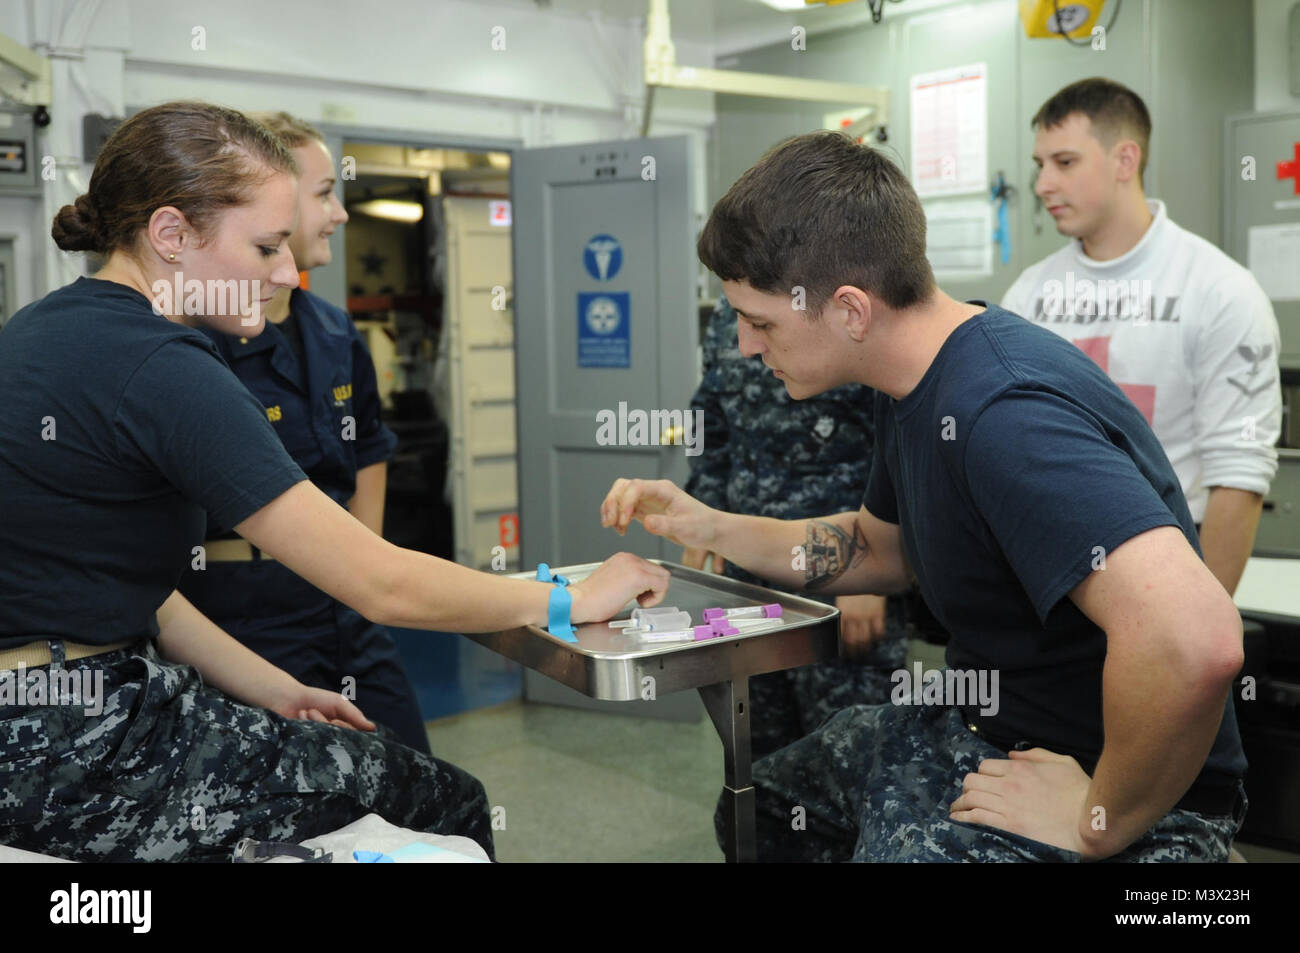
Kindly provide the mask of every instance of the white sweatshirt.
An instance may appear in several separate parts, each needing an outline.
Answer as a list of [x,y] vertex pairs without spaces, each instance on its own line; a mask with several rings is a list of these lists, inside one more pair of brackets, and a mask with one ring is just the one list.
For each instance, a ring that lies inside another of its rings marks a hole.
[[1155,219],[1136,246],[1119,258],[1103,262],[1087,258],[1078,239],[1024,271],[1004,297],[1002,306],[1071,340],[1097,362],[1142,411],[1174,467],[1196,523],[1203,521],[1210,486],[1224,486],[1266,494],[1277,467],[1276,444],[1281,428],[1280,334],[1271,303],[1251,273],[1209,242],[1169,221],[1163,202],[1147,200]]

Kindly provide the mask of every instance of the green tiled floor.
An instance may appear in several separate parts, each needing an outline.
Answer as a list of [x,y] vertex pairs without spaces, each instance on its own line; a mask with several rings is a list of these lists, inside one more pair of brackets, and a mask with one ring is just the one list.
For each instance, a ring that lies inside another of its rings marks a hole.
[[494,831],[497,856],[501,862],[663,861],[722,862],[722,855],[713,838],[712,815],[722,781],[722,746],[710,722],[682,723],[604,714],[554,706],[516,702],[429,722],[429,735],[434,754],[467,770],[484,783],[492,807],[504,809],[505,828]]

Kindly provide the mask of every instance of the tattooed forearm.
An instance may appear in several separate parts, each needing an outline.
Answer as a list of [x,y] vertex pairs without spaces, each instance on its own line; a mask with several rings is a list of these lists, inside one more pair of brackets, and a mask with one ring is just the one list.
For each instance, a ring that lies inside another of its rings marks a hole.
[[850,568],[859,565],[866,557],[868,548],[866,539],[855,519],[852,537],[843,529],[827,521],[810,520],[807,524],[806,543],[805,586],[809,589],[815,589],[830,583]]

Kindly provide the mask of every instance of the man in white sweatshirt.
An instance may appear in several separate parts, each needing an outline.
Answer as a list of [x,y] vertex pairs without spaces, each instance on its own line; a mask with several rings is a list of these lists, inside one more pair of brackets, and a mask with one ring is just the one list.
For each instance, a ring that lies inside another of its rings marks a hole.
[[1074,240],[1056,253],[1026,269],[1003,298],[1001,306],[1059,334],[1086,352],[1132,400],[1151,426],[1175,470],[1198,528],[1206,565],[1230,594],[1235,590],[1252,549],[1263,500],[1277,467],[1276,443],[1281,423],[1278,325],[1269,300],[1251,273],[1209,242],[1171,222],[1161,201],[1145,199],[1143,185],[1151,128],[1149,113],[1139,96],[1114,81],[1094,77],[1074,83],[1050,97],[1031,121],[1036,134],[1033,158],[1040,170],[1035,189],[1062,234]]

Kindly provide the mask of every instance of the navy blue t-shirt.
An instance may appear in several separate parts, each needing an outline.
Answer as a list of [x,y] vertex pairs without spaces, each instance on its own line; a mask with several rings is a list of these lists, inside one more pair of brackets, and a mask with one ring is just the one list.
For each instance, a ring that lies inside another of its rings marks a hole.
[[83,278],[18,311],[0,331],[0,380],[5,384],[6,406],[0,417],[0,649],[47,636],[94,644],[158,635],[155,612],[171,593],[204,536],[205,510],[225,526],[239,523],[306,477],[275,436],[264,409],[228,368],[204,334],[156,315],[147,297],[117,282]]
[[[1102,671],[1106,653],[1106,635],[1067,597],[1093,570],[1095,560],[1155,526],[1177,526],[1200,555],[1196,530],[1173,468],[1140,411],[1088,356],[1064,339],[997,307],[990,306],[952,331],[916,388],[900,401],[878,393],[875,408],[876,449],[863,506],[875,517],[899,525],[904,549],[928,606],[951,636],[945,656],[950,669],[999,671],[999,711],[978,721],[992,738],[1028,743],[1075,757],[1090,774],[1103,748]],[[1219,786],[1244,774],[1246,765],[1230,697],[1216,740],[1198,782]]]

